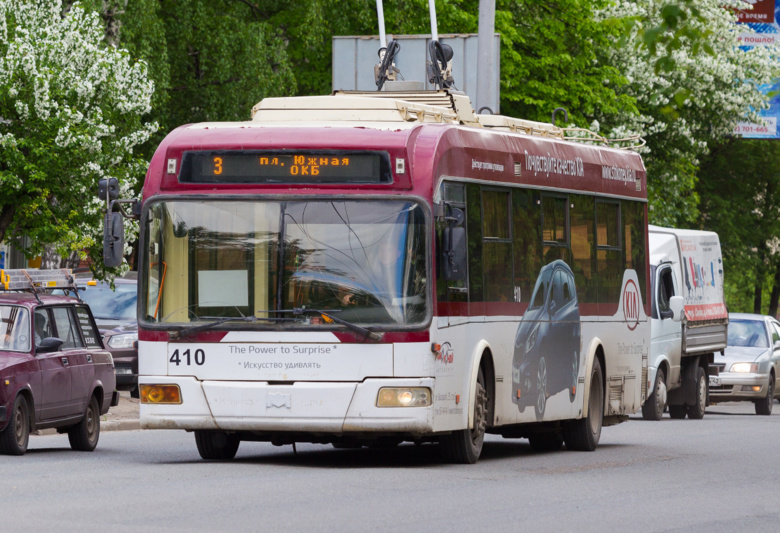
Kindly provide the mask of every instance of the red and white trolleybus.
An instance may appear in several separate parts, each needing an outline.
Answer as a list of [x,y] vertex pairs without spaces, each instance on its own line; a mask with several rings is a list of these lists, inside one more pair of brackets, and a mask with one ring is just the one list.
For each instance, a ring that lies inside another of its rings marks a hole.
[[147,174],[142,197],[139,290],[139,376],[142,428],[192,430],[202,458],[233,458],[241,441],[310,442],[349,446],[373,443],[437,442],[448,460],[472,463],[479,458],[485,433],[528,439],[534,449],[594,450],[604,426],[621,422],[643,405],[649,344],[646,175],[638,153],[566,140],[560,127],[494,115],[476,115],[466,96],[446,90],[417,93],[337,93],[331,96],[264,99],[254,108],[251,122],[186,124],[169,134],[156,151]]

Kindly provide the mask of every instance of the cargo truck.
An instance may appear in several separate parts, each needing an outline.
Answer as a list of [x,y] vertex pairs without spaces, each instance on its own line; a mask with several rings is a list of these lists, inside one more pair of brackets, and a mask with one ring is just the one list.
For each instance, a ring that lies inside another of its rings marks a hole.
[[667,405],[671,418],[703,418],[708,399],[708,375],[718,373],[713,365],[714,354],[725,349],[727,341],[728,313],[724,300],[722,255],[718,235],[713,232],[664,228],[650,225],[648,234],[651,280],[651,345],[647,379],[648,394],[642,408],[643,418],[650,420],[660,420]]

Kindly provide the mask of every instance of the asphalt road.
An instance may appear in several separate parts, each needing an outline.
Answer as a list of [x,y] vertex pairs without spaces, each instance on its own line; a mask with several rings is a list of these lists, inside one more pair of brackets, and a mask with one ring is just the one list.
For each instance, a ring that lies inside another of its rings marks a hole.
[[434,445],[405,445],[393,450],[335,450],[329,446],[305,445],[278,447],[263,443],[243,443],[234,462],[204,462],[199,459],[192,434],[178,431],[113,431],[103,433],[95,453],[71,452],[65,435],[32,436],[28,453],[21,457],[0,457],[0,528],[4,531],[326,531],[578,531],[770,531],[780,529],[780,406],[775,402],[775,413],[769,417],[754,416],[752,404],[728,404],[710,407],[702,421],[664,419],[655,423],[636,418],[616,427],[605,428],[597,452],[533,453],[526,440],[507,440],[489,436],[479,464],[471,466],[443,464]]

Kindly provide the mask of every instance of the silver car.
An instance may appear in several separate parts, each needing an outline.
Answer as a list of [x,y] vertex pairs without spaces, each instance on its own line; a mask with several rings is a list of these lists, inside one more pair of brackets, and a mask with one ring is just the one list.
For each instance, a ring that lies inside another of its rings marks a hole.
[[715,354],[715,364],[719,369],[719,375],[709,377],[709,403],[732,401],[754,401],[756,414],[770,415],[772,411],[773,401],[777,394],[775,384],[780,362],[780,322],[769,316],[754,314],[730,313],[729,318],[727,347],[724,354]]

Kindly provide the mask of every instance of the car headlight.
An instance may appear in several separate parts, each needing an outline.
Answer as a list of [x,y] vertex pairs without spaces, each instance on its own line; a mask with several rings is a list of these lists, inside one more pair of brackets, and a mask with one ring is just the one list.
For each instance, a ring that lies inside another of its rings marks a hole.
[[538,332],[540,325],[537,323],[533,328],[531,333],[526,341],[525,352],[528,353],[535,347]]
[[107,342],[108,346],[115,349],[123,349],[132,348],[134,343],[138,340],[138,332],[132,333],[118,334],[110,337]]
[[731,372],[740,373],[754,373],[758,372],[758,363],[733,363],[730,369]]

